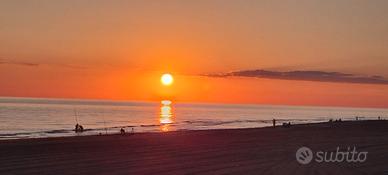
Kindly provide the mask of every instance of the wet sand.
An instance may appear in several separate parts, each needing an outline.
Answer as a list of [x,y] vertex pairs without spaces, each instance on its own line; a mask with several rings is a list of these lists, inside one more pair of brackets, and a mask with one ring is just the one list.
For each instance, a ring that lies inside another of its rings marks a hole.
[[[355,122],[328,123],[297,125],[286,128],[279,127],[273,128],[238,129],[198,131],[183,131],[159,133],[140,133],[130,136],[113,135],[107,136],[85,136],[58,138],[7,140],[0,141],[0,174],[159,174],[277,174],[281,175],[290,174],[388,174],[388,121],[354,121]],[[346,148],[355,146],[358,152],[363,151],[368,151],[367,160],[362,163],[333,162],[329,163],[318,163],[313,160],[310,164],[303,165],[297,162],[295,156],[296,150],[304,145],[315,151],[335,151],[337,147]]]

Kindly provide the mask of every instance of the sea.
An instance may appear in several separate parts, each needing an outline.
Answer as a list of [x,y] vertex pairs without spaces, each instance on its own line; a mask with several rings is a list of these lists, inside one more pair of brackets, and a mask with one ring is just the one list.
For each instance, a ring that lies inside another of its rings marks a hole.
[[[120,101],[98,100],[28,98],[0,97],[0,139],[40,138],[49,137],[59,137],[85,135],[101,135],[118,133],[122,127],[127,132],[166,132],[184,130],[201,130],[247,128],[267,127],[271,125],[274,118],[277,124],[287,123],[296,124],[325,122],[331,119],[335,120],[340,119],[344,121],[349,120],[365,120],[388,119],[388,109],[376,108],[355,108],[333,107],[292,106],[270,105],[224,104],[192,103],[178,103],[168,100],[157,102]],[[75,133],[74,128],[77,123],[84,127],[84,132],[80,133]]]

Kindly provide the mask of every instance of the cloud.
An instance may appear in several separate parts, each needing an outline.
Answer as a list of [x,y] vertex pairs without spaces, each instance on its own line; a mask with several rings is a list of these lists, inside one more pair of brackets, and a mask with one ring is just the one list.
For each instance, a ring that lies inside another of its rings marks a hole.
[[14,61],[6,59],[0,58],[0,65],[3,64],[7,64],[23,66],[28,66],[35,67],[43,65],[54,66],[69,68],[74,69],[85,69],[88,67],[83,66],[67,64],[57,64],[41,63],[25,62]]
[[2,59],[0,57],[0,64],[11,64],[15,65],[28,66],[38,66],[40,65],[36,63],[26,62],[19,62],[13,61]]
[[337,72],[313,71],[298,71],[300,70],[292,71],[284,71],[286,72],[278,71],[273,71],[258,69],[256,70],[243,70],[226,73],[216,74],[207,74],[204,76],[217,77],[240,77],[263,78],[273,79],[292,80],[314,81],[327,82],[332,82],[349,83],[372,84],[388,84],[388,79],[381,76],[365,76],[345,73]]

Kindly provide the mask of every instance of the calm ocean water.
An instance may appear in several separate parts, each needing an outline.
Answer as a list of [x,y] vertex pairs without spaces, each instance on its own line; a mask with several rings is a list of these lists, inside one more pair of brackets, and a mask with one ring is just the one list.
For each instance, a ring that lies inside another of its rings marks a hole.
[[[271,126],[273,117],[280,122],[303,123],[321,122],[339,118],[346,120],[354,120],[357,115],[360,120],[375,119],[380,116],[386,120],[388,117],[388,109],[356,108],[318,107],[290,106],[252,105],[208,104],[200,104],[176,103],[168,101],[161,102],[134,102],[112,101],[88,100],[43,99],[31,98],[12,98],[0,97],[0,139],[27,138],[84,135],[117,133],[122,126],[129,132],[133,127],[135,132],[159,132],[179,130],[219,129],[228,128],[247,128]],[[86,132],[79,134],[74,133],[74,125],[78,122],[84,126]]]

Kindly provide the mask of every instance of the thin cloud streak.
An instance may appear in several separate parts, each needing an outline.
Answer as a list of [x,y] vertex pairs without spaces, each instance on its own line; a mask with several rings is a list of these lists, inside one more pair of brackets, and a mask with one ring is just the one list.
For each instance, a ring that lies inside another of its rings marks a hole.
[[13,61],[0,58],[0,65],[5,64],[22,66],[37,67],[43,65],[53,66],[64,67],[74,69],[87,69],[87,67],[83,66],[76,65],[64,64],[54,64],[40,63],[24,62]]
[[3,59],[0,59],[0,64],[11,64],[15,65],[28,66],[38,66],[40,65],[36,63],[24,62],[19,62],[11,61]]
[[327,82],[350,83],[369,84],[388,84],[388,79],[381,76],[365,76],[345,73],[337,72],[313,71],[298,71],[300,70],[292,71],[273,71],[258,69],[256,70],[243,70],[226,73],[214,74],[206,74],[203,76],[214,77],[240,77],[263,78],[273,79],[290,80],[312,81]]

